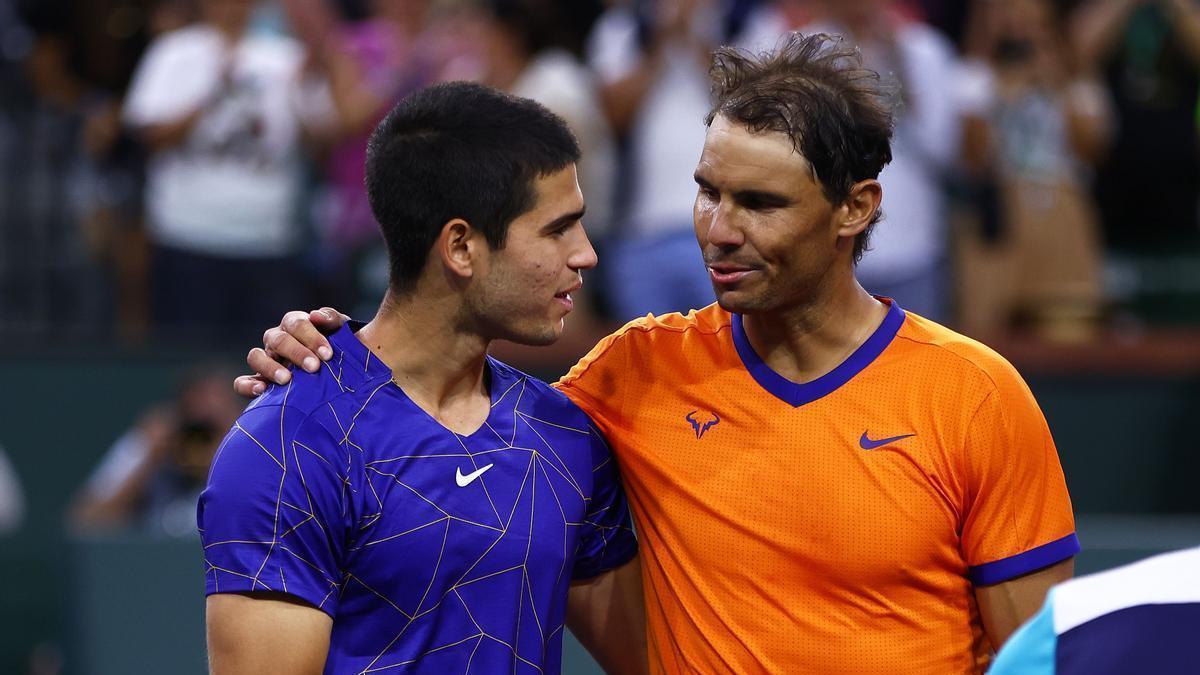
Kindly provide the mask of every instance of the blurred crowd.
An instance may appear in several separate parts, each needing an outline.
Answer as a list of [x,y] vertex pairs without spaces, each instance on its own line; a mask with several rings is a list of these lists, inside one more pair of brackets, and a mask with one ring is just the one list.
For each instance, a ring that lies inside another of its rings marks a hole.
[[790,30],[841,34],[888,83],[900,103],[891,164],[883,172],[885,218],[858,270],[867,289],[979,338],[1019,329],[1052,340],[1085,340],[1118,323],[1200,322],[1200,3],[1190,0],[170,0],[0,0],[0,340],[232,341],[240,346],[289,309],[329,304],[365,317],[374,309],[386,283],[386,259],[362,186],[365,142],[375,123],[406,93],[439,80],[472,79],[540,101],[569,121],[582,146],[581,183],[589,205],[586,224],[602,258],[577,322],[604,327],[642,314],[702,307],[713,299],[691,228],[692,172],[703,142],[709,53],[720,44],[764,50]]

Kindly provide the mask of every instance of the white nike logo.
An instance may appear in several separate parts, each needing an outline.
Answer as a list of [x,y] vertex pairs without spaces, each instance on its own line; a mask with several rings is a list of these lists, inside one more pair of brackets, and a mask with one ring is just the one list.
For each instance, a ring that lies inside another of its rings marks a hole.
[[465,487],[469,485],[487,471],[492,468],[493,464],[489,464],[467,475],[462,474],[461,469],[456,467],[456,482],[459,487]]

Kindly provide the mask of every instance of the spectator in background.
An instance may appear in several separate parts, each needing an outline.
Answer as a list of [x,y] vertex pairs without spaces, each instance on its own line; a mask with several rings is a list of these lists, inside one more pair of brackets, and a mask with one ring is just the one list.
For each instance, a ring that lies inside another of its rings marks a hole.
[[26,337],[102,335],[115,328],[121,338],[136,339],[144,335],[147,322],[147,284],[144,239],[141,223],[143,158],[139,147],[121,127],[120,110],[123,94],[149,35],[169,24],[177,24],[186,12],[185,0],[0,0],[0,88],[3,92],[0,117],[0,278],[2,314],[21,316],[20,321],[0,328]]
[[76,25],[83,26],[80,42],[89,78],[95,83],[81,107],[84,120],[81,137],[87,177],[79,222],[93,256],[102,265],[111,281],[115,325],[118,336],[128,342],[142,341],[149,331],[149,251],[142,217],[145,159],[142,147],[122,123],[121,112],[124,95],[149,38],[181,28],[194,20],[193,9],[186,0],[100,0],[76,0],[71,3]]
[[256,3],[252,0],[201,0],[201,22],[156,38],[140,63],[125,104],[124,117],[150,152],[146,191],[146,216],[153,249],[152,276],[154,320],[169,333],[212,336],[232,327],[251,326],[302,299],[296,279],[296,257],[303,241],[296,212],[299,201],[302,133],[319,119],[320,108],[302,94],[304,52],[298,43],[284,37],[252,34],[246,30]]
[[1085,180],[1085,170],[1101,153],[1109,127],[1107,101],[1100,84],[1072,68],[1069,48],[1062,42],[1063,25],[1054,0],[977,0],[974,4],[960,96],[964,118],[964,163],[987,188],[979,193],[996,197],[981,201],[990,212],[959,236],[959,328],[978,338],[1007,328],[1020,313],[1042,334],[1051,338],[1080,339],[1092,334],[1101,310],[1101,257],[1095,210]]
[[0,52],[5,58],[0,96],[0,224],[0,323],[8,335],[37,340],[50,333],[93,334],[104,322],[108,298],[101,268],[94,261],[78,220],[83,204],[81,186],[86,185],[87,171],[80,141],[85,119],[82,109],[91,89],[81,74],[80,52],[68,5],[60,2],[0,3]]
[[603,238],[609,229],[614,193],[616,152],[612,133],[601,106],[594,76],[562,45],[556,43],[556,30],[563,20],[557,4],[549,0],[491,0],[488,4],[490,14],[485,39],[487,59],[482,79],[483,83],[512,94],[537,101],[565,120],[579,142],[582,155],[579,165],[579,180],[587,205],[586,223],[589,236]]
[[687,168],[695,164],[703,147],[705,127],[698,122],[711,106],[707,70],[711,50],[722,41],[718,0],[658,0],[654,2],[616,2],[599,19],[588,42],[588,61],[600,80],[602,101],[611,125],[627,144],[624,216],[605,263],[608,295],[617,319],[626,320],[649,313],[665,313],[703,307],[715,301],[711,285],[696,245],[691,216],[697,189]]
[[112,445],[77,496],[70,517],[71,525],[80,530],[105,529],[140,525],[153,531],[181,536],[194,534],[196,502],[207,478],[209,466],[225,431],[241,413],[241,407],[227,386],[228,374],[223,368],[198,369],[184,377],[174,399],[146,411],[134,427],[128,430]]
[[903,11],[901,3],[884,0],[781,0],[763,6],[749,21],[740,43],[756,50],[770,48],[787,31],[839,35],[862,51],[865,66],[898,83],[901,100],[892,147],[893,159],[879,178],[886,195],[882,208],[886,216],[873,235],[871,247],[858,265],[857,275],[864,288],[877,295],[896,298],[902,306],[935,321],[946,322],[948,313],[947,235],[943,179],[958,154],[958,123],[952,90],[958,71],[958,60],[952,44],[940,33]]
[[431,0],[369,0],[362,16],[345,16],[331,0],[282,0],[286,16],[297,37],[305,44],[316,68],[326,78],[335,115],[325,167],[328,194],[318,205],[316,217],[322,236],[320,271],[331,295],[353,307],[368,307],[373,311],[386,286],[386,260],[379,231],[364,191],[366,145],[371,131],[393,105],[417,88],[446,79],[477,79],[480,69],[478,40],[458,39],[458,31],[470,33],[477,21],[455,21],[471,14],[439,12]]
[[1196,110],[1200,91],[1200,6],[1191,0],[1088,0],[1077,9],[1072,19],[1072,37],[1081,68],[1102,73],[1112,95],[1115,116],[1111,149],[1100,163],[1095,187],[1107,244],[1128,253],[1158,253],[1183,250],[1200,251],[1200,221],[1197,214],[1197,199],[1200,194],[1200,136],[1197,132]]

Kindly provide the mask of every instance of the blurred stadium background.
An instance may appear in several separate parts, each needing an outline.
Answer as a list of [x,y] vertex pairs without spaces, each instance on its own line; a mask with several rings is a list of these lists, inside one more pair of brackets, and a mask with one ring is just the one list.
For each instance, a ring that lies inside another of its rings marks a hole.
[[[546,378],[555,378],[609,329],[640,313],[701,306],[709,301],[690,232],[691,170],[699,153],[707,102],[703,55],[720,43],[760,47],[788,29],[833,31],[860,45],[867,63],[900,86],[895,161],[884,175],[886,217],[860,270],[867,287],[993,345],[1025,374],[1054,431],[1078,516],[1082,573],[1200,542],[1200,110],[1200,6],[1190,0],[0,0],[0,446],[0,673],[204,673],[202,564],[194,524],[194,501],[215,444],[240,408],[228,385],[245,352],[286,309],[328,304],[368,318],[386,282],[381,246],[359,187],[364,136],[392,103],[414,88],[441,79],[477,79],[542,101],[569,120],[585,148],[581,178],[589,203],[588,226],[603,260],[559,345],[536,350],[498,344],[500,356]],[[565,672],[596,672],[574,645]],[[237,48],[211,36],[241,33]]]

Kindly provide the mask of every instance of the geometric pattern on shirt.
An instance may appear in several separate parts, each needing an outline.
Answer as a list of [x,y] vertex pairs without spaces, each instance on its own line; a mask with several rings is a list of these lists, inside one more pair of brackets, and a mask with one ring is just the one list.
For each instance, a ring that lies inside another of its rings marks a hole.
[[[520,408],[530,382],[523,376],[510,383],[491,403],[492,413],[479,431],[465,437],[446,430],[426,416],[456,446],[428,454],[407,452],[397,455],[367,449],[355,429],[374,406],[402,404],[394,395],[401,390],[389,379],[376,383],[357,407],[340,411],[331,400],[320,412],[333,422],[337,445],[345,452],[345,467],[335,467],[329,458],[297,439],[284,445],[285,416],[297,414],[287,404],[294,382],[283,388],[279,416],[279,448],[237,423],[229,438],[244,436],[280,470],[271,539],[259,541],[234,540],[206,543],[206,553],[222,546],[266,545],[266,553],[251,575],[207,562],[214,589],[219,592],[222,574],[249,580],[249,590],[288,591],[287,564],[276,564],[279,580],[265,574],[272,556],[285,555],[321,574],[327,587],[317,606],[325,607],[332,597],[360,588],[404,618],[360,672],[374,672],[419,663],[444,650],[465,651],[467,672],[485,642],[500,646],[510,654],[513,671],[520,663],[542,673],[552,641],[561,639],[562,609],[536,608],[535,604],[560,601],[533,577],[548,570],[529,571],[535,541],[553,529],[534,521],[552,512],[562,533],[551,588],[564,595],[574,551],[568,548],[582,524],[590,526],[602,539],[602,549],[624,526],[601,523],[602,513],[587,514],[589,497],[554,444],[585,442],[579,437],[599,437],[595,429],[566,425],[528,414]],[[347,568],[336,580],[289,540],[304,528],[325,528],[317,514],[304,470],[319,461],[338,478],[343,511],[356,495],[373,510],[357,518],[353,527],[371,535],[344,550],[346,559],[375,547],[411,542],[411,546],[430,553],[429,568],[414,586],[421,592],[404,598]],[[396,662],[387,658],[414,625],[442,610],[465,613],[464,629]],[[496,594],[471,592],[488,581],[501,588],[509,586],[517,593],[513,634],[504,636],[505,622],[490,620],[488,608],[473,609],[473,603],[493,601]],[[388,512],[382,492],[398,490],[412,502],[401,531],[384,527],[398,513]],[[442,566],[456,567],[446,555],[457,539],[476,539],[474,555],[460,562],[452,580],[439,576]],[[497,466],[468,487],[459,489],[451,479],[458,466],[471,472],[491,462]],[[345,352],[325,366],[342,393],[356,393],[344,380]],[[432,490],[408,477],[425,478],[420,465],[430,465],[445,488]],[[285,491],[291,469],[305,488],[298,493],[308,501],[286,499]],[[521,480],[515,487],[504,485],[500,469],[516,468]],[[351,452],[361,456],[365,472],[353,477]],[[483,495],[473,509],[460,501],[469,492]],[[586,466],[591,473],[613,470],[607,456],[599,466]],[[510,540],[524,538],[524,550],[513,556]],[[511,562],[498,569],[485,563],[495,556]]]

